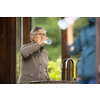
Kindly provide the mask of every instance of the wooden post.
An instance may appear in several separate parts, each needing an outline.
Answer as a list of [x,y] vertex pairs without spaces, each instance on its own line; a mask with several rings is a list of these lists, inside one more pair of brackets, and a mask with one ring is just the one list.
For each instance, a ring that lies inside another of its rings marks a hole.
[[100,17],[97,17],[96,20],[96,83],[99,84],[100,84]]
[[23,44],[31,43],[30,42],[30,37],[31,25],[31,17],[23,17]]
[[[66,41],[67,41],[67,36],[66,32],[67,34],[67,29],[63,30],[62,29],[61,36],[61,40],[62,52],[61,51],[62,56],[62,60],[66,58],[70,58],[70,55],[68,53]],[[70,73],[69,70],[70,72],[69,65],[68,63],[67,74],[68,75],[66,75],[65,71],[65,61],[63,62],[62,75],[62,80],[70,80],[70,76],[69,75]],[[68,76],[66,78],[65,75]]]
[[11,84],[9,83],[13,84],[16,83],[16,18],[14,17],[0,17],[0,84]]

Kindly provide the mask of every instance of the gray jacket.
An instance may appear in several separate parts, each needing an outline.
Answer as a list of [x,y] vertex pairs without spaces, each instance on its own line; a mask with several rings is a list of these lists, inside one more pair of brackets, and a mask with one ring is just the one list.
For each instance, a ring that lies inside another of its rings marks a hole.
[[21,84],[29,84],[30,82],[30,81],[45,80],[45,81],[47,80],[51,80],[51,78],[50,78],[47,70],[48,60],[48,52],[43,48],[45,47],[41,46],[37,43],[29,43],[31,44],[26,44],[21,47],[20,52],[21,58],[20,73],[18,83]]

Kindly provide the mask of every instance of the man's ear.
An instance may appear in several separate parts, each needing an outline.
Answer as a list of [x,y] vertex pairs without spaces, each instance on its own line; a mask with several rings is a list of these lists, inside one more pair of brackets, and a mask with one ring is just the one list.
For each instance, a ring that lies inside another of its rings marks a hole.
[[31,37],[34,42],[34,36],[32,35]]

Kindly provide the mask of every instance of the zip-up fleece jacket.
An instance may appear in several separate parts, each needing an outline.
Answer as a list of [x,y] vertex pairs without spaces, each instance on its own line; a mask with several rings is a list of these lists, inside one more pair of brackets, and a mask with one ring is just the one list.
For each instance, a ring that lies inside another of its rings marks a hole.
[[[77,39],[75,40],[73,44],[69,46],[67,44],[69,54],[72,55],[79,53],[81,51],[82,51],[81,58],[81,59],[78,64],[77,66],[78,70],[78,77],[82,77],[84,79],[82,80],[87,80],[93,78],[91,79],[95,79],[96,77],[96,27],[95,23],[96,19],[92,17],[89,17],[89,25],[86,26],[81,29],[81,32]],[[73,46],[75,47],[75,49],[72,53],[70,50],[70,47]]]

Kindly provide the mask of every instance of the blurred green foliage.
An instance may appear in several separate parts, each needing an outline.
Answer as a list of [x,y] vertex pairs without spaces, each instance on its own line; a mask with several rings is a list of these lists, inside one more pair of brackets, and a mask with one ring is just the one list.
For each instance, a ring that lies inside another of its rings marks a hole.
[[19,77],[20,71],[20,56],[18,52],[17,55],[17,62],[16,75],[16,84],[17,82]]
[[54,80],[60,81],[61,79],[61,66],[60,68],[61,64],[61,58],[58,58],[55,62],[53,61],[49,61],[48,64],[48,71],[49,75],[53,81]]

